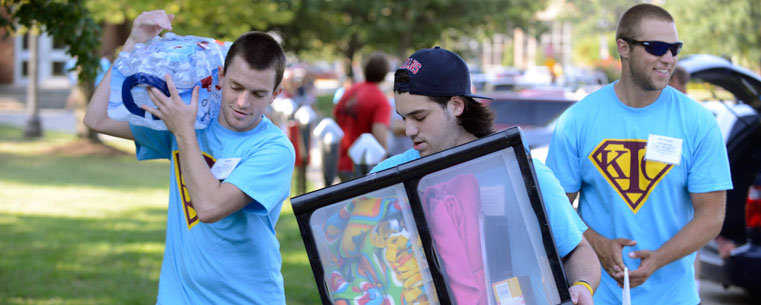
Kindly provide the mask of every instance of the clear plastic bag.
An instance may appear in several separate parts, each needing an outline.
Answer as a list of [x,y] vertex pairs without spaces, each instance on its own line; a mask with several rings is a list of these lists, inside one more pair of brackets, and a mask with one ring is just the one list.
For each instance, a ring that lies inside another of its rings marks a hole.
[[167,130],[163,121],[141,109],[141,105],[154,106],[145,89],[148,85],[157,88],[169,96],[164,76],[167,72],[170,75],[182,99],[186,104],[190,103],[193,86],[200,86],[198,109],[195,125],[196,130],[205,128],[218,114],[221,97],[221,88],[218,75],[219,67],[223,67],[225,57],[232,43],[219,41],[209,38],[193,36],[180,36],[169,32],[162,37],[157,37],[143,44],[136,44],[133,51],[120,53],[114,64],[110,86],[111,90],[108,107],[108,114],[112,119],[129,122],[134,125],[142,126],[158,130]]

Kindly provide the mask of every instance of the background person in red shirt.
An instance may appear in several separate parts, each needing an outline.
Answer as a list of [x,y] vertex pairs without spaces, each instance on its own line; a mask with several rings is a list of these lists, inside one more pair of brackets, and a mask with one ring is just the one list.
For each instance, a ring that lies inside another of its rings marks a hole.
[[348,154],[348,149],[362,133],[371,133],[382,146],[387,150],[387,138],[390,122],[391,107],[385,95],[379,86],[385,78],[389,70],[389,64],[385,56],[381,53],[373,53],[366,62],[363,70],[365,81],[354,85],[348,90],[343,95],[334,109],[333,114],[338,124],[342,129],[344,133],[340,148],[340,157],[338,167],[338,175],[343,182],[356,177],[354,172],[353,163]]

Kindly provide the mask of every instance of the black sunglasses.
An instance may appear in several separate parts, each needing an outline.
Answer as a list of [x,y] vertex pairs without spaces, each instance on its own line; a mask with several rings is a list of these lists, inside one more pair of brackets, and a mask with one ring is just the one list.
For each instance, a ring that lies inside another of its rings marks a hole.
[[665,55],[667,51],[671,51],[672,56],[677,56],[683,46],[683,42],[668,43],[661,41],[640,41],[632,39],[626,38],[620,38],[623,40],[631,44],[639,44],[643,46],[647,52],[651,54],[656,56],[660,56]]

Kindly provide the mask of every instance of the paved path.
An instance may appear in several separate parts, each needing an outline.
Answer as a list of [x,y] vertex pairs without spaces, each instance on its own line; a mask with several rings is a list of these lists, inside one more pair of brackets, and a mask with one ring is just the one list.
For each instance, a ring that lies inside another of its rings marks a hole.
[[[39,114],[41,122],[41,125],[44,131],[51,130],[73,133],[75,132],[75,119],[72,111],[60,109],[42,109]],[[0,123],[15,126],[24,127],[28,119],[28,116],[24,111],[14,110],[12,111],[4,111],[0,112]]]
[[745,291],[738,287],[733,286],[726,289],[720,284],[705,279],[701,281],[700,293],[702,301],[701,305],[756,305],[761,304],[761,300],[752,300],[750,296]]

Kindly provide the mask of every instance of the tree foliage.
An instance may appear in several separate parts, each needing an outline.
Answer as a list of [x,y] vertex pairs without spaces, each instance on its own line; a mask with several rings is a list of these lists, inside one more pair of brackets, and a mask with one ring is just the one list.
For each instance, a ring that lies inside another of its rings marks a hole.
[[[343,0],[280,0],[285,8],[294,13],[293,22],[273,28],[283,33],[287,49],[301,53],[330,48],[342,55],[351,63],[357,53],[367,53],[381,50],[404,59],[413,50],[430,47],[443,43],[442,34],[446,33],[451,36],[481,38],[487,34],[497,32],[509,32],[515,27],[528,28],[536,12],[544,7],[547,1],[513,0],[475,0],[471,1],[451,0],[405,0],[365,1]],[[457,49],[456,47],[444,45],[445,47]]]
[[358,46],[378,50],[382,50],[405,57],[412,50],[429,47],[441,42],[442,33],[449,31],[459,35],[472,37],[481,33],[503,32],[516,27],[527,27],[534,14],[545,5],[546,1],[513,0],[507,1],[485,0],[462,1],[458,0],[425,0],[369,1],[335,0],[328,1],[316,0],[288,1],[291,8],[295,8],[296,17],[290,28],[285,28],[284,33],[288,36],[309,38],[304,41],[313,45],[299,45],[295,43],[297,49],[314,47],[315,40],[321,45],[333,43],[342,53]]
[[758,0],[671,0],[665,6],[672,14],[676,20],[680,38],[684,41],[686,54],[701,53],[708,53],[729,58],[746,67],[759,71],[761,67],[761,7]]
[[[706,53],[723,56],[734,60],[742,65],[758,71],[761,67],[761,8],[757,0],[669,0],[662,3],[663,7],[671,13],[675,20],[680,39],[686,42],[682,51],[682,56],[691,54]],[[569,0],[565,19],[571,21],[574,26],[574,34],[575,40],[604,34],[613,39],[619,17],[630,7],[644,1],[628,0]],[[574,52],[585,57],[594,59],[596,52]],[[609,43],[610,55],[617,57],[615,44]],[[589,44],[577,45],[589,50]]]
[[169,2],[141,0],[88,0],[87,5],[92,11],[96,21],[118,24],[128,23],[135,19],[141,12],[150,10],[163,9],[176,16],[173,22],[173,32],[182,35],[191,35],[209,37],[221,40],[232,41],[241,34],[253,30],[267,30],[275,24],[286,24],[292,21],[293,13],[284,9],[283,4],[270,0],[190,0]]
[[99,65],[98,50],[100,43],[100,28],[94,21],[82,0],[52,1],[1,0],[0,8],[4,9],[7,14],[0,14],[0,28],[6,29],[7,33],[13,33],[17,31],[19,26],[30,28],[34,25],[38,25],[56,40],[64,43],[67,47],[67,53],[73,57],[77,58],[77,64],[80,68],[79,79],[83,82],[89,82],[95,78]]
[[[128,25],[141,11],[163,9],[175,15],[173,26],[176,34],[205,36],[229,41],[249,30],[275,31],[280,33],[287,51],[299,54],[329,52],[340,54],[350,60],[358,53],[380,50],[403,57],[413,50],[444,43],[442,32],[451,37],[482,38],[491,33],[511,31],[513,27],[530,28],[535,13],[546,5],[547,0],[534,1],[530,0],[390,0],[368,1],[342,0],[184,0],[167,2],[143,0],[57,0],[42,1],[0,0],[12,12],[13,20],[22,24],[31,20],[56,26],[45,28],[54,35],[60,33],[83,33],[78,35],[63,35],[71,54],[85,61],[96,63],[98,37],[95,22]],[[97,64],[82,66],[85,77],[97,69]],[[83,48],[92,51],[89,55],[84,55]],[[445,46],[456,50],[456,46]]]

